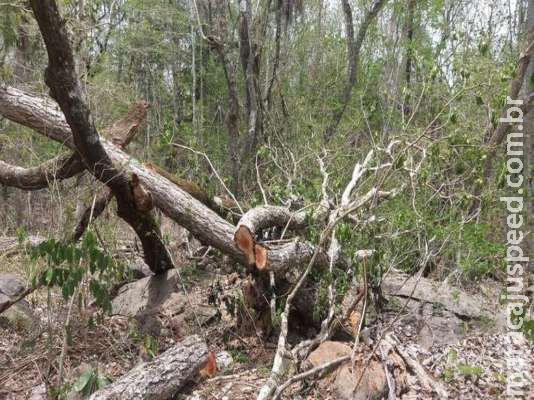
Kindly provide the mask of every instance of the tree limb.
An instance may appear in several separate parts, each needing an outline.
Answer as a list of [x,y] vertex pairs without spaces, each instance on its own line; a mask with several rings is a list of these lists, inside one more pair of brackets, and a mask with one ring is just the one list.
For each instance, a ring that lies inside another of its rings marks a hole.
[[81,161],[80,157],[76,153],[69,155],[61,155],[45,162],[37,166],[26,168],[12,165],[0,160],[0,184],[26,190],[26,191],[43,189],[48,187],[50,183],[56,180],[62,180],[70,178],[84,171],[85,167]]
[[[112,144],[102,138],[101,143],[113,164],[120,167],[121,172],[130,174],[134,173],[139,176],[141,182],[152,194],[155,207],[159,208],[168,217],[188,230],[201,242],[218,249],[242,264],[247,265],[243,252],[234,244],[234,235],[236,227],[227,221],[176,185],[171,185],[167,179],[144,165]],[[65,122],[64,117],[53,111],[48,113],[46,109],[42,109],[43,105],[50,107],[50,102],[27,94],[19,90],[10,88],[0,88],[0,105],[9,104],[9,112],[4,113],[4,109],[0,106],[0,113],[12,121],[34,129],[39,133],[49,137],[49,130],[56,132],[53,139],[74,150],[73,140],[68,140],[71,135],[69,127]],[[276,274],[308,263],[314,252],[315,246],[308,242],[296,239],[290,242],[269,245],[269,269],[275,272]],[[322,250],[317,260],[318,265],[328,265],[328,258]],[[26,116],[33,116],[29,120]]]

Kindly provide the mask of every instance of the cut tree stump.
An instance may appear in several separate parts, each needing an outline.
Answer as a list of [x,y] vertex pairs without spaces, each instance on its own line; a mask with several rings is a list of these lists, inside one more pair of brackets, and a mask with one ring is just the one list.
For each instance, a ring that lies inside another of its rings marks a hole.
[[118,399],[141,400],[163,400],[172,399],[183,388],[185,384],[195,379],[198,375],[200,370],[206,365],[208,358],[208,350],[205,342],[198,334],[186,338],[151,361],[142,363],[138,365],[116,381],[90,396],[90,400],[107,400]]

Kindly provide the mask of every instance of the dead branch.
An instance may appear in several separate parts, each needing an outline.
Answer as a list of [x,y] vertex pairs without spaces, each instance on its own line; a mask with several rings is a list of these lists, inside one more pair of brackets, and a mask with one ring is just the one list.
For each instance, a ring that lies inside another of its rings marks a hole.
[[2,313],[13,305],[19,302],[32,293],[38,288],[36,287],[30,286],[21,293],[17,298],[7,301],[0,306],[0,314],[3,314]]
[[37,166],[26,168],[12,165],[0,160],[0,183],[4,185],[18,188],[24,190],[38,190],[49,187],[51,182],[68,179],[84,171],[85,167],[77,154],[71,155],[61,155],[45,162]]
[[438,382],[428,375],[423,366],[413,357],[408,354],[401,346],[396,345],[395,348],[396,350],[410,368],[417,376],[424,390],[437,393],[442,399],[448,399],[448,394],[444,387]]
[[276,391],[273,396],[273,400],[278,400],[282,394],[284,390],[288,388],[291,385],[297,382],[312,376],[318,375],[330,370],[347,361],[350,360],[350,356],[343,356],[336,359],[322,364],[299,374],[295,375],[282,384]]

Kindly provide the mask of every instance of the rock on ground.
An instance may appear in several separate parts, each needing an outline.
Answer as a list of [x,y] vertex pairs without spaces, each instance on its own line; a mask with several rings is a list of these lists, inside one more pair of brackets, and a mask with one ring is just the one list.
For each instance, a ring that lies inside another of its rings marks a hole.
[[[31,309],[28,302],[24,299],[23,299],[6,310],[0,315],[0,322],[4,321],[13,326],[28,329],[37,323],[37,319]],[[24,292],[26,287],[25,283],[18,275],[11,273],[2,273],[0,276],[0,306],[1,306],[19,297]]]

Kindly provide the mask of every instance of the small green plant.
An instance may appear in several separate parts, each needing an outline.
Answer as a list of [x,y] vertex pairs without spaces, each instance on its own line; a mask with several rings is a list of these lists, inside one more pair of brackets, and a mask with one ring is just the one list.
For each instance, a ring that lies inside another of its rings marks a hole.
[[200,271],[195,264],[186,264],[188,265],[183,265],[180,269],[180,276],[183,280],[183,284],[187,287],[191,286],[199,276],[200,272]]
[[484,369],[480,367],[474,366],[472,366],[468,364],[463,364],[461,363],[457,365],[457,370],[459,374],[464,376],[469,377],[476,379],[480,377],[484,372]]
[[455,350],[450,350],[447,356],[447,362],[448,366],[444,370],[441,375],[441,378],[446,382],[450,382],[454,381],[457,376],[461,376],[470,378],[475,380],[484,374],[484,369],[480,367],[458,362],[458,352]]
[[454,369],[450,367],[449,367],[443,370],[441,377],[445,382],[452,382],[454,379]]
[[249,362],[249,357],[247,353],[242,350],[233,348],[235,349],[230,349],[229,351],[232,356],[233,360],[237,363],[245,364]]
[[73,386],[73,390],[78,393],[86,397],[108,385],[111,381],[107,376],[97,369],[92,368],[85,371],[80,375],[76,381]]
[[34,286],[42,285],[49,287],[55,286],[60,288],[65,299],[70,298],[82,281],[84,276],[89,275],[89,290],[94,297],[97,305],[105,312],[111,312],[111,304],[108,292],[108,286],[114,276],[116,264],[112,257],[102,252],[97,246],[96,235],[88,230],[80,244],[71,244],[51,239],[45,241],[32,249],[30,253],[32,260],[42,259],[46,260],[46,267],[34,277]]
[[511,314],[510,319],[514,325],[519,325],[521,318],[522,322],[520,330],[529,341],[534,341],[534,320],[527,318],[527,309],[524,305],[522,314],[516,316],[511,309],[510,312]]
[[457,289],[455,288],[452,292],[452,297],[455,304],[458,305],[460,300],[460,294],[461,292]]
[[154,358],[158,353],[159,349],[159,345],[157,341],[154,337],[150,335],[146,335],[143,341],[143,345],[144,349],[148,355],[152,358]]

